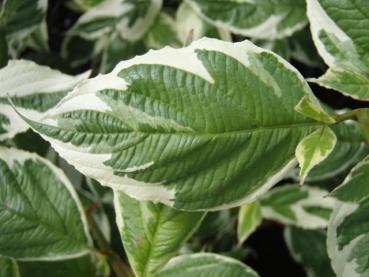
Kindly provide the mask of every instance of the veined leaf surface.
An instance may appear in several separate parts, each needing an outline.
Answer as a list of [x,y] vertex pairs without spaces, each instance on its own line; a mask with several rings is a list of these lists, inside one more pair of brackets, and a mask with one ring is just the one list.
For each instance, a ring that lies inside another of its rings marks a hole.
[[222,28],[227,29],[237,34],[254,38],[271,40],[286,37],[303,28],[307,24],[305,4],[304,0],[260,0],[256,1],[244,0],[239,1],[225,0],[186,0],[186,3],[190,4],[193,9],[202,17],[210,23]]
[[1,256],[0,257],[0,276],[3,277],[20,277],[19,271],[17,263],[14,259]]
[[73,89],[77,84],[87,77],[86,74],[75,77],[67,75],[55,70],[50,69],[49,67],[37,65],[34,62],[22,60],[11,60],[8,65],[0,70],[0,140],[9,139],[18,133],[26,131],[29,127],[17,114],[9,104],[7,97],[11,97],[14,104],[20,111],[27,111],[32,114],[35,118],[39,118],[49,109],[53,107],[66,95],[68,91]]
[[180,49],[164,48],[119,64],[112,73],[91,79],[79,86],[41,121],[26,119],[30,125],[47,139],[60,155],[84,174],[114,188],[125,192],[136,199],[156,201],[184,210],[194,210],[221,209],[244,204],[253,201],[279,181],[295,164],[294,155],[295,149],[300,140],[322,124],[295,112],[294,108],[303,96],[312,93],[301,75],[283,60],[270,52],[257,47],[248,41],[234,44],[213,39],[202,39],[185,48]]
[[249,267],[242,263],[232,258],[210,253],[199,253],[197,254],[183,255],[172,259],[164,268],[164,269],[154,276],[157,277],[185,277],[189,276],[194,277],[204,277],[208,276],[217,277],[229,276],[240,277],[258,277],[259,275]]
[[323,86],[340,91],[344,94],[356,99],[369,101],[369,80],[368,76],[369,72],[369,36],[367,33],[367,27],[369,24],[369,8],[368,1],[364,0],[350,1],[352,0],[307,0],[307,12],[310,23],[312,35],[316,46],[320,54],[326,63],[330,68],[325,75],[316,80],[312,80]]
[[308,229],[324,228],[328,225],[328,221],[334,205],[334,200],[330,198],[327,198],[328,192],[318,188],[305,186],[301,187],[296,184],[294,185],[287,185],[273,189],[260,200],[262,216],[264,218],[278,221],[287,225],[292,225]]
[[83,209],[71,184],[61,170],[57,168],[48,161],[34,154],[10,148],[0,147],[0,154],[0,241],[0,254],[22,260],[58,260],[82,255],[88,252],[87,246],[91,244]]
[[173,209],[162,204],[156,204],[146,201],[138,201],[129,197],[126,194],[115,191],[115,207],[117,219],[117,224],[131,265],[137,276],[151,276],[167,263],[179,250],[197,229],[205,215],[205,212],[186,212]]

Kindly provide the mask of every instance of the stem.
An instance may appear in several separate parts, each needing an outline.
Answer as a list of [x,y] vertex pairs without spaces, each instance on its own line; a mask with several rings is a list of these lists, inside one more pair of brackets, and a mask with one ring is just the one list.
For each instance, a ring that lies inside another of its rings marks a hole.
[[90,227],[93,235],[99,247],[98,251],[102,254],[107,256],[109,258],[109,262],[117,277],[129,277],[133,276],[130,269],[123,261],[118,254],[114,252],[110,245],[106,240],[104,235],[89,211],[86,211],[86,217]]
[[336,123],[338,123],[347,120],[352,119],[356,119],[360,111],[360,109],[354,109],[354,110],[341,114],[339,114],[333,117],[336,119]]

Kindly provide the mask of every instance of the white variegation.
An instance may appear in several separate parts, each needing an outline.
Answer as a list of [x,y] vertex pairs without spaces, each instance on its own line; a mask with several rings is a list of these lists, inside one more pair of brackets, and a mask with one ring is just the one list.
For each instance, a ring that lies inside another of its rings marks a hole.
[[[25,123],[17,114],[14,110],[5,100],[8,97],[22,97],[31,96],[35,94],[46,94],[59,93],[65,91],[71,90],[83,80],[87,79],[90,73],[89,71],[76,77],[64,74],[58,71],[45,66],[40,66],[33,62],[24,60],[11,60],[8,65],[0,70],[0,81],[1,85],[0,90],[0,98],[3,100],[0,103],[0,113],[9,119],[9,124],[4,125],[6,132],[0,135],[0,140],[8,139],[11,138],[18,133],[26,131],[29,127]],[[31,114],[33,118],[36,118],[40,119],[44,114],[43,112],[37,111],[37,106],[32,109],[27,109],[23,107],[18,107],[19,111]]]
[[[261,211],[263,218],[279,221],[287,225],[292,225],[308,229],[326,228],[328,224],[328,219],[316,215],[308,212],[303,207],[318,207],[329,210],[333,209],[335,203],[335,199],[327,197],[328,191],[323,190],[315,187],[297,187],[297,185],[288,185],[274,189],[261,198]],[[296,188],[297,193],[307,193],[307,196],[301,199],[291,202],[285,202],[285,204],[281,198],[279,205],[288,208],[294,215],[295,219],[288,218],[279,212],[278,211],[277,207],[272,204],[266,204],[262,199],[267,199],[277,193]]]

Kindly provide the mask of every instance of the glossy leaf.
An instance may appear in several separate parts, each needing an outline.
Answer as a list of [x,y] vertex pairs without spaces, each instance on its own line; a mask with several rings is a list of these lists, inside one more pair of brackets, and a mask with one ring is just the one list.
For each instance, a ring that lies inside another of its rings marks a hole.
[[24,260],[58,260],[82,255],[88,252],[87,246],[91,244],[83,209],[71,184],[62,172],[46,160],[34,154],[10,148],[0,147],[0,154],[0,234],[0,254],[6,256]]
[[192,235],[196,231],[205,215],[203,212],[186,212],[175,210],[161,204],[155,204],[151,202],[141,202],[131,198],[125,194],[115,191],[115,207],[117,219],[117,223],[128,258],[133,269],[137,276],[151,276],[167,263],[179,250]]
[[0,140],[11,138],[18,133],[26,131],[29,127],[17,114],[10,105],[7,98],[11,97],[14,105],[21,111],[29,111],[35,118],[39,118],[43,116],[44,112],[54,107],[66,94],[70,90],[87,77],[88,74],[73,77],[47,67],[38,65],[33,62],[24,60],[11,60],[8,65],[0,70]]
[[287,185],[273,189],[260,200],[262,215],[265,219],[275,220],[287,225],[292,225],[308,229],[324,228],[328,225],[328,221],[334,205],[334,200],[326,197],[328,193],[327,191],[313,187],[301,187],[297,185]]
[[303,184],[306,177],[311,169],[327,158],[333,150],[336,144],[337,139],[335,134],[328,126],[322,127],[303,139],[299,144],[296,149],[296,157],[300,165],[300,183]]
[[254,270],[242,263],[232,258],[210,253],[199,253],[195,254],[179,256],[171,260],[164,269],[154,276],[157,277],[185,277],[189,276],[194,277],[204,277],[208,276],[217,277],[229,276],[240,277],[257,277],[258,275]]
[[329,124],[335,123],[335,119],[323,109],[319,103],[310,97],[306,96],[304,96],[295,108],[296,110],[306,116],[318,121]]
[[256,229],[261,223],[262,219],[261,212],[261,210],[259,202],[252,202],[254,203],[247,204],[240,207],[238,215],[238,225],[237,232],[238,240],[239,244],[243,244],[243,243]]
[[299,263],[303,266],[308,277],[334,277],[335,275],[331,267],[326,247],[326,236],[325,231],[321,230],[306,230],[294,227],[288,227],[284,229],[284,237],[289,250],[291,254],[295,261]]
[[239,1],[219,0],[215,2],[211,0],[185,0],[199,15],[209,22],[219,27],[227,29],[237,34],[249,37],[263,39],[267,39],[271,40],[289,36],[298,30],[302,29],[307,23],[305,5],[304,0],[281,0],[277,1],[269,0],[247,1]]
[[[185,48],[180,49],[164,48],[119,64],[112,73],[91,79],[79,86],[41,121],[33,119],[31,114],[24,113],[29,124],[49,141],[59,154],[85,175],[114,188],[125,192],[136,199],[157,201],[184,210],[222,209],[247,203],[253,201],[284,177],[287,172],[295,166],[294,153],[298,142],[322,124],[300,115],[294,108],[303,96],[312,92],[300,74],[283,60],[268,51],[259,48],[247,41],[234,44],[213,39],[202,39]],[[84,103],[83,107],[76,103]]]

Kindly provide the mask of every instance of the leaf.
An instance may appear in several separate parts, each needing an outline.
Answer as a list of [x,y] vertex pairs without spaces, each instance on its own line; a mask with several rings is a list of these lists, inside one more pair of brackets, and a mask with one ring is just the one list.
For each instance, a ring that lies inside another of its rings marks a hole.
[[148,48],[155,49],[159,49],[169,45],[173,47],[180,47],[181,44],[177,35],[177,30],[176,23],[172,17],[168,14],[162,11],[156,18],[153,24],[147,33],[145,37],[145,41]]
[[44,112],[54,107],[66,94],[70,90],[87,77],[86,74],[75,77],[70,76],[44,66],[40,66],[33,62],[24,60],[11,60],[5,68],[0,69],[0,140],[3,140],[11,138],[18,133],[25,132],[29,127],[16,113],[12,107],[8,103],[8,97],[11,97],[14,104],[20,111],[27,111],[33,114],[34,118],[40,118]]
[[284,237],[289,250],[294,260],[299,263],[303,266],[308,277],[334,277],[335,275],[330,265],[330,261],[328,255],[326,247],[326,233],[322,230],[306,230],[294,227],[288,227],[284,229]]
[[335,123],[335,119],[324,110],[316,99],[312,99],[314,98],[308,96],[304,96],[295,108],[296,110],[297,111],[306,116],[315,120],[325,123],[330,124]]
[[346,95],[356,99],[368,101],[369,99],[368,87],[369,59],[369,37],[366,32],[367,27],[369,23],[369,7],[366,0],[359,0],[355,1],[345,0],[307,0],[307,12],[311,28],[312,36],[319,53],[330,68],[327,73],[318,79],[311,80],[323,86],[339,91]]
[[44,19],[46,15],[47,4],[47,0],[3,0],[2,3],[0,15],[0,26],[6,31],[7,35],[15,35],[23,37],[32,32]]
[[239,1],[219,0],[215,2],[211,0],[185,0],[197,13],[207,21],[219,27],[227,29],[236,34],[254,38],[272,40],[281,38],[292,35],[296,31],[301,29],[307,24],[305,4],[304,0],[283,0],[275,1],[269,0],[247,1]]
[[45,276],[62,277],[90,277],[97,276],[95,263],[97,262],[93,259],[91,255],[87,255],[77,258],[58,261],[50,261],[24,262],[22,261],[18,262],[20,276],[45,277]]
[[344,182],[333,191],[332,191],[330,195],[344,202],[349,202],[358,203],[368,197],[369,197],[368,179],[369,177],[369,155],[366,158],[355,166],[347,177]]
[[122,193],[116,191],[114,200],[118,227],[121,234],[122,240],[131,265],[137,276],[151,276],[169,261],[192,235],[196,231],[205,215],[205,213],[199,212],[194,213],[175,210],[161,204],[155,204],[151,202],[139,202]]
[[296,157],[300,165],[300,184],[303,184],[306,177],[312,168],[317,165],[321,162],[326,159],[333,150],[336,144],[337,140],[335,133],[328,127],[324,126],[314,132],[303,139],[299,144],[296,149]]
[[329,89],[333,89],[338,91],[345,95],[353,98],[358,100],[369,101],[369,79],[367,73],[363,73],[349,68],[336,67],[338,68],[330,68],[324,75],[317,79],[309,79],[309,80]]
[[20,277],[19,271],[17,263],[14,259],[9,258],[0,256],[0,276],[3,277]]
[[331,154],[327,158],[312,169],[306,179],[307,182],[312,182],[326,180],[343,173],[348,170],[359,161],[369,154],[369,147],[365,143],[365,138],[361,129],[357,123],[353,121],[343,122],[332,126],[332,129],[335,133],[337,137],[337,142]]
[[[95,179],[103,184],[125,192],[138,200],[150,200],[185,210],[206,210],[223,209],[252,202],[283,178],[287,172],[295,166],[294,153],[298,142],[321,125],[297,113],[294,108],[301,98],[311,92],[306,82],[290,65],[270,52],[259,48],[247,41],[234,44],[213,39],[202,39],[183,49],[166,48],[148,53],[120,64],[109,74],[90,79],[79,86],[41,120],[33,120],[31,113],[25,120],[48,140],[60,155],[85,175]],[[85,103],[83,107],[78,103]]]
[[229,31],[222,28],[218,28],[205,22],[202,18],[197,15],[190,5],[183,1],[178,8],[176,14],[176,27],[178,35],[179,40],[181,41],[181,45],[187,45],[191,42],[200,39],[204,37],[208,37],[219,38],[226,41],[232,41],[231,35]]
[[278,187],[272,190],[260,200],[262,216],[267,219],[275,220],[287,225],[291,225],[308,229],[323,228],[327,226],[329,217],[333,208],[334,200],[326,197],[329,192],[318,188],[305,186],[304,188],[297,185],[285,185],[287,186]]
[[358,203],[352,203],[338,202],[333,211],[328,227],[327,239],[328,253],[331,260],[332,266],[337,276],[348,276],[353,277],[357,276],[364,277],[369,275],[369,266],[368,262],[369,258],[368,246],[369,240],[369,223],[368,219],[369,205],[369,199],[368,197]]
[[198,254],[183,255],[172,259],[155,277],[185,277],[189,276],[194,277],[204,277],[208,276],[217,277],[229,276],[246,277],[255,277],[259,276],[256,272],[249,267],[235,259],[228,257],[210,253],[196,253]]
[[262,221],[260,204],[257,202],[252,202],[254,203],[247,204],[240,207],[238,215],[238,226],[237,231],[238,241],[240,245],[244,243],[244,242],[257,228],[261,223]]
[[95,40],[105,34],[117,31],[121,38],[128,41],[136,41],[142,38],[149,29],[153,23],[162,6],[162,0],[133,1],[131,0],[112,0],[108,1],[105,1],[100,4],[93,7],[81,16],[69,32],[70,36],[77,35],[88,40]]
[[0,254],[22,260],[56,260],[79,256],[88,252],[87,246],[91,243],[83,209],[71,184],[62,172],[48,161],[34,154],[10,148],[0,147],[0,154],[0,208]]

